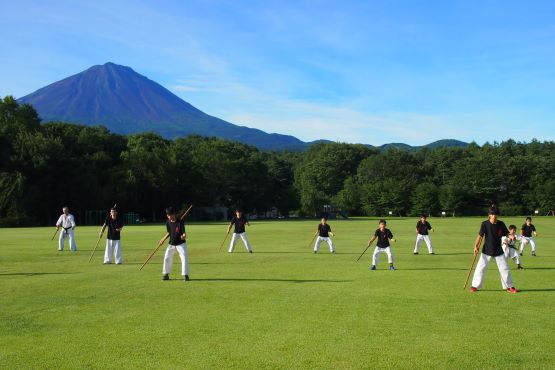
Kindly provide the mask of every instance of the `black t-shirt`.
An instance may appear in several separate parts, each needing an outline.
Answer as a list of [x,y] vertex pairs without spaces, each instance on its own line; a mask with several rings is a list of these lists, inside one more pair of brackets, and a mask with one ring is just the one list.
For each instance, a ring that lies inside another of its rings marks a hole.
[[329,232],[331,232],[331,228],[330,225],[326,224],[321,224],[321,222],[318,226],[318,230],[320,238],[321,237],[329,237]]
[[494,224],[487,220],[482,222],[479,233],[480,236],[484,237],[484,243],[482,253],[491,256],[498,256],[503,254],[502,243],[502,237],[507,236],[509,232],[504,222],[499,220]]
[[180,238],[185,232],[185,227],[183,221],[177,220],[175,222],[171,222],[169,219],[166,223],[167,231],[170,235],[170,245],[178,246],[186,242]]
[[231,224],[234,224],[234,233],[244,233],[245,231],[245,225],[247,222],[247,220],[244,215],[241,215],[240,219],[239,217],[238,219],[235,215],[231,221]]
[[106,219],[104,224],[107,226],[108,231],[107,235],[107,239],[114,240],[120,240],[120,231],[116,231],[116,229],[121,229],[123,226],[123,221],[118,217],[115,219],[111,219],[113,218],[109,215]]
[[430,234],[427,232],[432,229],[431,225],[429,222],[425,221],[423,223],[419,220],[416,225],[417,230],[418,228],[418,233],[421,235],[426,235]]
[[537,230],[536,229],[535,226],[532,224],[531,223],[529,227],[527,224],[523,224],[521,230],[521,235],[527,237],[532,237],[532,232]]
[[385,248],[390,246],[389,241],[389,239],[393,239],[393,235],[389,229],[385,228],[383,232],[379,229],[376,230],[374,235],[377,237],[377,246],[381,248]]

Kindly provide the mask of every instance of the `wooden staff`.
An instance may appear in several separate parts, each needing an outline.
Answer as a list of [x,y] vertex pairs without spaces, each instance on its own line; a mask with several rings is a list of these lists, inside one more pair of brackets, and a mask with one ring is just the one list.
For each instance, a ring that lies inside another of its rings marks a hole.
[[479,249],[474,255],[472,262],[472,263],[466,277],[463,289],[464,290],[466,289],[469,278],[474,265],[476,259],[479,252]]
[[309,243],[308,247],[311,248],[309,247],[313,246],[314,242],[315,239],[318,234],[318,232],[316,232],[313,237]]
[[370,242],[362,253],[357,259],[356,261],[357,263],[360,259],[366,252],[371,245]]
[[222,248],[225,243],[226,240],[229,234],[231,229],[228,229],[228,230],[224,238],[224,239],[221,244],[219,248],[219,250],[220,252]]
[[[156,253],[164,242],[169,236],[169,233],[166,233],[159,243],[155,250],[151,253],[147,259],[140,268],[140,272],[144,267]],[[188,209],[181,215],[180,220],[182,222],[189,213],[193,206],[194,205],[190,205]]]
[[[102,229],[101,233],[92,252],[88,262],[90,263],[93,257],[101,239],[103,235],[104,229]],[[117,207],[117,203],[111,208],[115,209]],[[108,213],[108,218],[110,215],[110,210]]]
[[59,229],[59,227],[56,227],[55,233],[54,234],[51,239],[51,240],[55,240],[54,239]]

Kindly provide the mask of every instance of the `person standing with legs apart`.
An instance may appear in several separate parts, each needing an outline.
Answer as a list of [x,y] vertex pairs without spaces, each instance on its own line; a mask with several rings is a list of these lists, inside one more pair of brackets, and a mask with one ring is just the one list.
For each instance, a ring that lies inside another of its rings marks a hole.
[[160,242],[162,245],[169,236],[170,241],[165,253],[163,265],[163,280],[170,280],[169,275],[172,271],[173,265],[174,254],[177,249],[182,263],[182,275],[184,281],[189,281],[189,270],[187,250],[185,226],[183,220],[177,220],[175,212],[172,207],[167,207],[166,212],[168,221],[166,222],[167,234]]
[[523,238],[515,233],[517,229],[515,225],[509,225],[509,232],[508,236],[502,238],[502,244],[504,251],[506,259],[512,258],[517,265],[518,270],[523,269],[520,262],[519,254],[516,248],[516,241]]
[[488,215],[488,220],[482,222],[479,233],[477,237],[474,249],[474,255],[479,254],[482,241],[484,239],[484,244],[475,271],[472,282],[471,292],[475,292],[482,287],[484,277],[491,259],[495,259],[500,275],[501,283],[503,289],[511,293],[516,293],[519,291],[514,288],[509,268],[502,246],[502,238],[508,235],[509,231],[503,221],[498,220],[499,211],[494,204],[489,208]]
[[123,264],[122,255],[120,233],[123,227],[123,223],[122,219],[118,215],[118,211],[114,208],[110,208],[110,215],[106,219],[103,225],[99,234],[100,238],[107,227],[108,229],[104,259],[104,264],[112,264],[112,255],[115,255],[115,264]]
[[390,266],[390,270],[395,270],[393,263],[393,259],[391,250],[389,240],[396,242],[391,231],[386,228],[386,221],[383,219],[379,221],[379,228],[375,232],[373,237],[367,242],[369,247],[376,238],[377,240],[377,244],[372,257],[372,261],[371,270],[376,270],[377,261],[380,253],[386,253]]
[[75,219],[73,215],[69,213],[68,207],[63,207],[63,214],[59,218],[56,224],[57,230],[61,227],[63,230],[60,234],[59,238],[59,242],[58,251],[63,251],[64,247],[64,241],[67,236],[69,239],[69,243],[71,251],[77,251],[77,248],[74,235],[74,230],[76,226]]
[[238,239],[241,238],[248,252],[249,253],[253,253],[252,247],[249,242],[246,233],[245,229],[245,225],[250,226],[250,224],[243,214],[241,210],[237,209],[234,216],[230,222],[228,226],[227,232],[231,231],[232,225],[234,228],[234,232],[230,243],[228,252],[231,253],[234,251],[235,245]]
[[331,228],[329,224],[327,224],[327,218],[322,216],[321,222],[318,226],[317,230],[315,235],[318,235],[314,247],[314,255],[319,251],[320,244],[325,240],[328,244],[330,249],[330,253],[335,253],[333,242],[329,235],[334,236],[336,235],[331,231]]
[[420,244],[423,240],[425,242],[428,248],[429,254],[435,254],[433,250],[432,244],[430,239],[429,232],[430,230],[434,231],[431,225],[427,220],[426,215],[422,214],[419,220],[416,225],[416,242],[413,254],[418,256]]
[[522,226],[521,230],[521,234],[522,238],[520,248],[520,255],[522,257],[525,245],[529,243],[531,247],[531,255],[536,256],[535,252],[536,248],[535,242],[533,236],[537,236],[536,228],[532,223],[532,217],[527,217],[525,222]]

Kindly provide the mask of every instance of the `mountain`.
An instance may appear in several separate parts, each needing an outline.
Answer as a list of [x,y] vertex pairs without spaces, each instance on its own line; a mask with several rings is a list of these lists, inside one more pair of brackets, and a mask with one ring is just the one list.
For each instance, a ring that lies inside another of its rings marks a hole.
[[44,122],[59,121],[89,125],[102,124],[112,131],[123,134],[153,131],[167,138],[172,138],[194,134],[205,136],[214,136],[253,145],[265,150],[303,150],[308,144],[292,136],[265,132],[261,130],[235,125],[205,113],[178,97],[157,83],[137,73],[131,68],[111,63],[94,66],[82,72],[49,85],[21,98],[18,102],[31,104],[38,112]]
[[[312,142],[304,142],[293,136],[274,133],[267,133],[261,130],[233,124],[205,113],[175,95],[159,84],[136,72],[129,67],[118,65],[110,62],[103,65],[96,65],[82,72],[51,84],[19,99],[19,103],[28,103],[35,108],[44,122],[61,121],[89,125],[103,125],[115,133],[128,134],[152,131],[170,139],[193,134],[204,136],[213,136],[252,145],[264,150],[288,150],[297,151],[306,149],[311,144],[328,141],[320,140]],[[468,144],[454,140],[441,140],[424,147],[455,146],[463,146]],[[397,148],[403,150],[415,150],[420,148],[401,143],[384,144],[377,149]]]
[[391,143],[382,145],[376,148],[381,150],[396,149],[401,150],[412,151],[416,151],[424,148],[431,149],[439,148],[444,147],[466,147],[470,144],[458,140],[450,139],[442,139],[444,140],[439,140],[426,145],[420,146],[413,146],[403,143]]

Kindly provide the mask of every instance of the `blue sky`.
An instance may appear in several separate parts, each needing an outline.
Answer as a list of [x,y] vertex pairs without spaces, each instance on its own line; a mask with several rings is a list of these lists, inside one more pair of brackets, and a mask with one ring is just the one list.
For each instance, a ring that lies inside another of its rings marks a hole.
[[128,66],[156,81],[201,110],[234,123],[269,131],[294,135],[304,140],[326,139],[378,145],[389,142],[404,142],[414,145],[425,144],[445,137],[481,143],[513,139],[520,141],[555,139],[555,2],[547,1],[314,1],[20,1],[3,2],[0,14],[0,95],[24,96],[43,86],[95,65],[110,61]]

